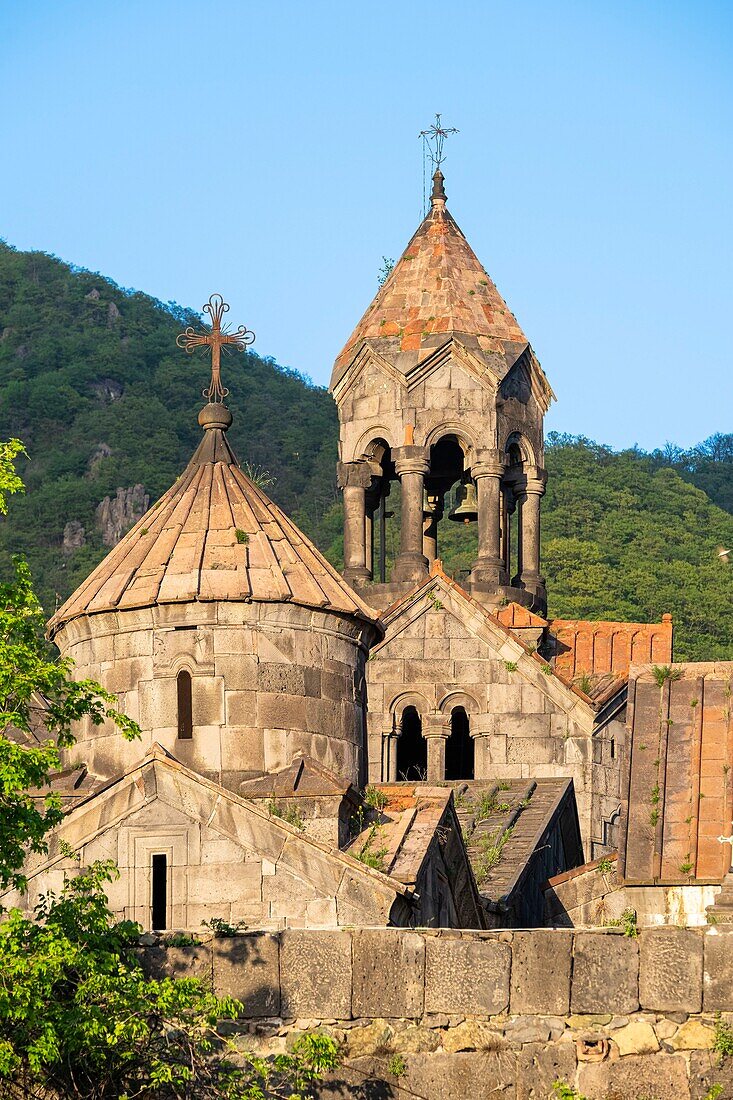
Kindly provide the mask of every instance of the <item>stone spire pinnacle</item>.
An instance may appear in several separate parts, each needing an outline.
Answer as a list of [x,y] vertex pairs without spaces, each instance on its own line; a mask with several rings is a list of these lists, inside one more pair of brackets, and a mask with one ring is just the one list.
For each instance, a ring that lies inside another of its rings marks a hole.
[[444,176],[438,167],[433,174],[433,186],[431,196],[431,208],[434,209],[437,207],[445,207],[447,198],[444,186]]

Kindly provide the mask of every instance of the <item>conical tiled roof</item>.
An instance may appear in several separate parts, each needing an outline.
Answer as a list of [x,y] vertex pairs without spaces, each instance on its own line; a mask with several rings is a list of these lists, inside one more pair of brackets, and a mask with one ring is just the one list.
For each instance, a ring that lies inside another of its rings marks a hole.
[[489,360],[502,378],[529,345],[526,336],[447,208],[442,173],[435,173],[431,208],[390,275],[357,326],[336,361],[331,381],[331,389],[337,385],[365,341],[380,355],[404,373],[454,336]]
[[222,404],[208,404],[199,416],[205,435],[181,477],[138,522],[49,621],[51,636],[65,623],[81,615],[191,601],[254,601],[287,602],[350,614],[372,622],[376,615],[355,593],[289,518],[243,473],[225,437],[232,416]]

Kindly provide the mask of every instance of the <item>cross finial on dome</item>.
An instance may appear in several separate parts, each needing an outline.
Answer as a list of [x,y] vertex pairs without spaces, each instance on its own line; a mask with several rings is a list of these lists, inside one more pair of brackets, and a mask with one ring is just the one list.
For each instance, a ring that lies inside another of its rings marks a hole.
[[428,129],[421,131],[419,135],[428,151],[436,174],[440,171],[441,164],[445,158],[443,152],[444,140],[450,135],[459,133],[459,129],[442,127],[441,113],[436,113],[434,122]]
[[242,349],[254,343],[255,333],[242,325],[232,333],[226,325],[222,327],[221,321],[224,314],[229,311],[229,306],[219,294],[212,294],[208,302],[203,306],[203,310],[209,314],[212,322],[211,331],[197,332],[192,326],[188,326],[176,339],[176,344],[190,354],[198,347],[207,346],[211,348],[211,381],[209,387],[201,391],[210,403],[222,403],[230,391],[221,384],[220,367],[220,356],[222,347],[229,345]]

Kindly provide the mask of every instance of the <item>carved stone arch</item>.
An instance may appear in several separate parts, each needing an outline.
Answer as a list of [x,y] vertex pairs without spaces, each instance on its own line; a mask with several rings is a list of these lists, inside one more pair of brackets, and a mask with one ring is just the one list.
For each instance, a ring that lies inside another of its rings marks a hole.
[[501,451],[508,465],[511,465],[511,452],[517,447],[521,455],[522,464],[532,466],[537,465],[537,457],[533,446],[527,435],[517,429],[513,429],[507,432]]
[[437,443],[446,436],[455,436],[464,454],[464,464],[467,469],[474,463],[477,447],[477,443],[472,433],[467,430],[464,424],[458,421],[443,421],[428,431],[425,440],[425,447],[429,448]]
[[453,691],[444,696],[439,704],[438,709],[445,717],[449,718],[452,711],[455,707],[463,707],[468,715],[477,715],[480,710],[479,705],[475,698],[465,691]]
[[363,434],[354,450],[355,460],[364,460],[380,464],[386,451],[394,447],[393,437],[389,430],[382,426],[374,426]]
[[158,670],[156,676],[162,675],[176,677],[182,671],[187,671],[192,677],[213,675],[214,670],[213,665],[207,664],[203,666],[199,665],[192,654],[188,653],[182,653],[175,655],[165,667]]
[[389,710],[392,720],[393,729],[398,732],[404,710],[408,707],[414,707],[423,720],[433,711],[428,699],[419,692],[409,691],[396,696],[389,705]]

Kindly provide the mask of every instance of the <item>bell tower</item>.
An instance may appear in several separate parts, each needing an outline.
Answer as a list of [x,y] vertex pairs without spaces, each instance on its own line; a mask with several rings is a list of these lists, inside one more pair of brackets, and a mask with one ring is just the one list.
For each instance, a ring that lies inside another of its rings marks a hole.
[[[443,175],[438,166],[434,174],[429,211],[335,362],[330,388],[338,407],[340,427],[339,483],[344,499],[344,577],[375,606],[385,607],[427,576],[433,560],[440,556],[442,526],[451,519],[477,525],[476,549],[469,576],[461,578],[462,585],[488,606],[514,600],[542,614],[546,609],[546,594],[540,559],[540,510],[545,487],[543,418],[554,395],[528,340],[448,210]],[[387,546],[390,490],[399,482],[399,545]]]

